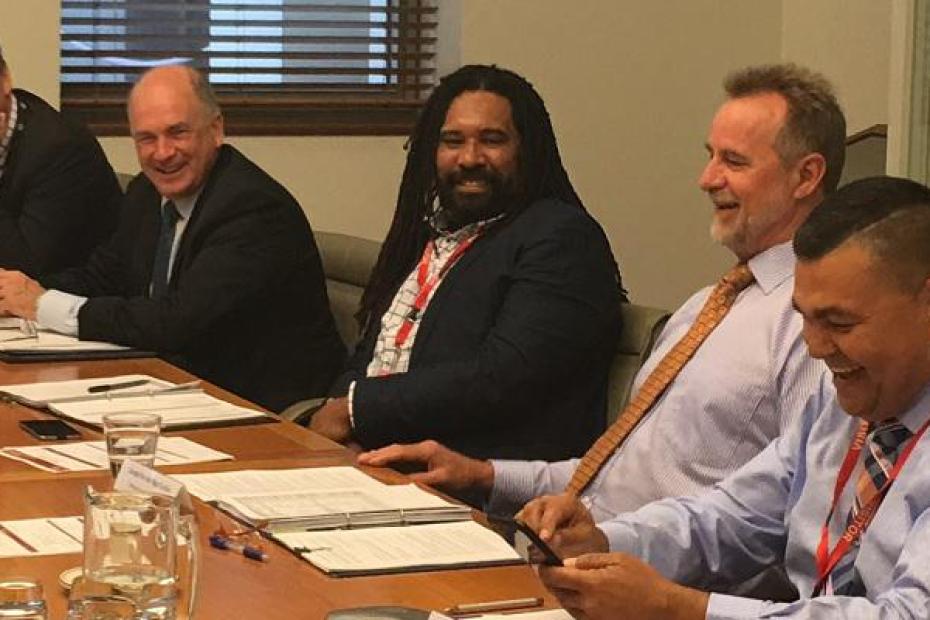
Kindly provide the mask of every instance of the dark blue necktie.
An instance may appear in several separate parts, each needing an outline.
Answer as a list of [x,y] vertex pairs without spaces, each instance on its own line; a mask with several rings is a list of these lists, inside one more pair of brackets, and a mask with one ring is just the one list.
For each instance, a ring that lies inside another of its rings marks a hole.
[[164,296],[167,290],[169,278],[169,265],[175,233],[175,227],[180,216],[173,201],[168,201],[162,206],[161,228],[153,264],[151,294],[151,298],[159,298]]

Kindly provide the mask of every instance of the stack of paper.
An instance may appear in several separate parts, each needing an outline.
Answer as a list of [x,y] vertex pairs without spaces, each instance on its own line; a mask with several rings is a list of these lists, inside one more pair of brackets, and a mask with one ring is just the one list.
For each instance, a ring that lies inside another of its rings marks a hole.
[[466,506],[453,504],[414,485],[385,485],[351,467],[329,467],[288,470],[250,471],[174,475],[176,479],[185,485],[191,494],[212,502],[242,520],[272,532],[360,527],[469,520],[472,510]]
[[333,575],[352,575],[521,562],[519,555],[498,535],[472,521],[470,507],[450,503],[413,485],[386,485],[351,467],[326,467],[288,470],[254,470],[197,474],[181,474],[172,476],[186,486],[190,493],[217,505],[243,520],[259,527],[312,563]]
[[0,558],[77,553],[82,552],[83,524],[83,517],[65,517],[63,518],[43,518],[7,521],[0,521]]
[[145,375],[123,375],[103,378],[0,386],[0,390],[8,397],[28,405],[47,408],[63,417],[100,428],[103,414],[122,412],[149,412],[161,415],[163,429],[189,428],[270,421],[276,419],[259,411],[235,405],[208,395],[194,385],[177,385]]
[[105,342],[81,340],[75,337],[59,334],[51,331],[38,328],[34,322],[12,317],[4,317],[0,322],[0,353],[16,356],[17,355],[69,353],[120,352],[131,351],[131,348]]
[[325,572],[338,576],[364,575],[445,568],[457,568],[522,563],[521,557],[500,536],[473,521],[432,524],[405,527],[381,527],[364,529],[279,533],[274,536],[293,550]]
[[[51,446],[43,445],[0,448],[0,455],[28,464],[43,470],[56,473],[105,469],[109,467],[105,442],[101,441],[64,443]],[[157,452],[155,458],[155,465],[175,465],[234,459],[231,455],[207,447],[182,437],[163,437],[159,438]]]

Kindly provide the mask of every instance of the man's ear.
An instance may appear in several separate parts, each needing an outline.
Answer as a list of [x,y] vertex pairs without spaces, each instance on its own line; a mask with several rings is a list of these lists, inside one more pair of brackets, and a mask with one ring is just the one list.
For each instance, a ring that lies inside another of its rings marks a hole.
[[820,188],[826,172],[826,161],[822,154],[818,153],[809,153],[800,159],[795,165],[795,169],[797,177],[797,185],[794,191],[793,197],[797,200],[805,199],[814,193]]

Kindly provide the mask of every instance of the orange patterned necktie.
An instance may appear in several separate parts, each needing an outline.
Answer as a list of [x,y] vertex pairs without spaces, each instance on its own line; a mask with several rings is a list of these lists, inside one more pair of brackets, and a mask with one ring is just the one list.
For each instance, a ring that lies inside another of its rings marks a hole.
[[634,397],[617,419],[586,453],[574,473],[566,488],[566,492],[576,496],[580,495],[595,477],[606,462],[670,384],[706,338],[715,328],[727,313],[740,292],[753,282],[754,277],[746,263],[740,263],[727,272],[714,288],[688,332],[669,351],[650,374]]

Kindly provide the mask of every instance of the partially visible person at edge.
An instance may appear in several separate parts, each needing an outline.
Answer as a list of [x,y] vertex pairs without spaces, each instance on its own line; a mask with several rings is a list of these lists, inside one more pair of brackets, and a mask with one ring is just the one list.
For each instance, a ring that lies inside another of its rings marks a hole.
[[0,268],[18,270],[35,275],[82,264],[97,245],[109,237],[117,223],[118,207],[122,194],[116,177],[96,139],[85,127],[67,120],[38,96],[13,86],[13,76],[0,48]]
[[607,372],[620,331],[620,303],[626,299],[605,233],[585,210],[562,165],[552,125],[541,97],[521,75],[493,66],[470,65],[444,77],[425,104],[412,137],[392,225],[363,298],[358,316],[364,335],[326,405],[312,417],[310,428],[332,439],[374,448],[392,443],[436,439],[474,457],[559,459],[581,454],[605,426]]
[[303,210],[285,189],[233,147],[224,144],[223,117],[206,79],[189,67],[169,66],[147,71],[132,88],[128,103],[129,124],[142,172],[128,185],[117,230],[109,241],[98,248],[84,266],[34,280],[16,271],[0,271],[0,310],[37,321],[40,326],[89,340],[100,340],[153,351],[194,374],[277,412],[297,400],[323,395],[340,368],[345,355],[329,307],[319,255]]

